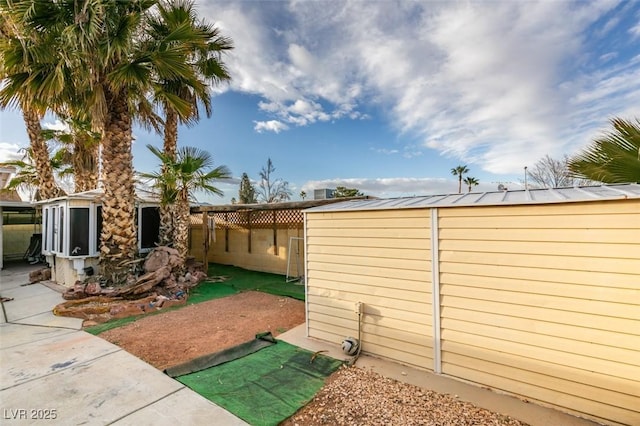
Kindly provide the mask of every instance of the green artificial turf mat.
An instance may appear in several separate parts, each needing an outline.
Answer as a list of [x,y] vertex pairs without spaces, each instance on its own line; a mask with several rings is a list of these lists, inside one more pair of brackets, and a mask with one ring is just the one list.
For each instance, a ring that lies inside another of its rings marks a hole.
[[342,362],[322,355],[316,356],[313,353],[278,340],[276,344],[262,349],[245,357],[197,372],[181,376],[176,379],[204,397],[229,411],[250,424],[256,426],[277,425],[308,403],[324,384],[327,377],[341,366]]
[[281,275],[248,270],[234,266],[215,264],[209,267],[209,276],[224,276],[229,278],[224,283],[233,287],[239,291],[256,290],[280,296],[286,296],[301,300],[305,300],[305,286],[298,283],[286,283],[285,276]]
[[190,290],[187,304],[189,305],[203,302],[228,296],[238,293],[238,290],[226,283],[218,283],[203,281],[194,288]]

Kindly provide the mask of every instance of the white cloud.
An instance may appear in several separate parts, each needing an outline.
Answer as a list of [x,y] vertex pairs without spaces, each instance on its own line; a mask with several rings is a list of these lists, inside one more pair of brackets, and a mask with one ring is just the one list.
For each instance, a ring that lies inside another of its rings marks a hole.
[[[231,36],[237,46],[228,63],[234,77],[231,89],[261,95],[260,111],[268,116],[266,121],[257,121],[254,130],[280,132],[295,126],[305,126],[328,120],[368,118],[362,106],[371,105],[386,113],[387,123],[409,139],[412,146],[402,155],[413,156],[427,148],[495,173],[518,173],[523,166],[546,154],[558,156],[586,143],[607,124],[607,118],[640,109],[640,65],[632,59],[625,62],[615,43],[602,51],[589,44],[588,31],[601,42],[616,31],[631,7],[610,2],[498,2],[488,5],[474,2],[371,2],[365,7],[358,1],[266,3],[257,8],[253,2],[219,3],[210,0],[212,17],[217,17],[224,34]],[[626,30],[635,37],[640,35],[640,24]]]
[[70,131],[70,128],[67,123],[64,122],[59,119],[57,119],[53,122],[51,122],[47,121],[42,123],[42,128],[50,130],[61,131]]
[[20,151],[23,148],[17,144],[11,143],[0,142],[0,162],[4,162],[22,159],[24,154]]
[[266,131],[271,131],[277,133],[289,129],[287,125],[279,121],[275,120],[268,121],[254,121],[255,124],[254,129],[259,133]]
[[372,148],[372,149],[374,152],[386,155],[391,155],[400,153],[398,152],[400,151],[396,149],[378,148]]

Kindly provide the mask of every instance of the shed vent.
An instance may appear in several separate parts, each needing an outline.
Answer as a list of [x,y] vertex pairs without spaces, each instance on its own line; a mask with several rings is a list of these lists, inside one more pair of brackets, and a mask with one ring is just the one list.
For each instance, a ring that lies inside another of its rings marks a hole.
[[334,196],[335,190],[326,188],[324,189],[315,189],[314,192],[314,198],[315,200],[324,199],[329,199],[334,198]]

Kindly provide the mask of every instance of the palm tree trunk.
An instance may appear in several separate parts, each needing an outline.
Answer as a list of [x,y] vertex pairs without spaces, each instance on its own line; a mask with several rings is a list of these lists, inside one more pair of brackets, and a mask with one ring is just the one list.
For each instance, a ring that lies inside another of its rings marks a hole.
[[27,108],[23,108],[23,116],[30,142],[31,151],[31,155],[34,162],[39,181],[38,191],[41,199],[48,199],[57,197],[63,194],[61,190],[56,184],[46,143],[43,138],[41,132],[40,117],[38,113],[31,109]]
[[166,107],[165,111],[164,140],[163,150],[165,155],[169,157],[173,160],[175,160],[176,156],[178,136],[178,116],[174,109],[170,107]]
[[190,222],[190,206],[188,196],[188,194],[181,193],[178,198],[175,208],[175,223],[174,248],[186,259],[188,251],[188,242]]
[[132,141],[131,119],[125,93],[113,94],[107,88],[105,95],[110,110],[105,123],[103,145],[103,169],[104,195],[102,202],[102,216],[103,224],[101,238],[101,256],[100,260],[104,275],[115,285],[124,285],[131,269],[123,263],[134,259],[137,251],[137,235],[134,221],[135,215],[135,196],[131,149]]
[[160,220],[159,229],[159,245],[165,246],[169,246],[173,247],[174,243],[174,207],[173,205],[163,202],[160,204],[159,211]]
[[[159,240],[160,244],[175,247],[175,218],[177,217],[176,206],[163,200],[160,207],[160,231]],[[166,106],[165,111],[164,139],[163,150],[165,155],[175,161],[177,149],[178,129],[178,116],[173,108]],[[162,170],[163,175],[167,173],[167,165],[163,163]]]
[[458,193],[461,193],[462,183],[462,174],[459,174],[459,186]]
[[77,136],[74,140],[74,147],[73,164],[75,183],[75,192],[81,192],[96,189],[98,184],[98,163],[99,145],[90,141],[85,137]]

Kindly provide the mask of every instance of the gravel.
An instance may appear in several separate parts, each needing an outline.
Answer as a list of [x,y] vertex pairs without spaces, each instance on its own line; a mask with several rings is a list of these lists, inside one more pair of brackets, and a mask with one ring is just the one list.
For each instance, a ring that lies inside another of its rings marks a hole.
[[343,367],[331,376],[326,384],[311,402],[282,424],[288,426],[341,425],[404,425],[527,425],[518,420],[477,407],[472,404],[458,400],[455,396],[442,394],[387,378],[377,373],[354,366],[355,367]]

